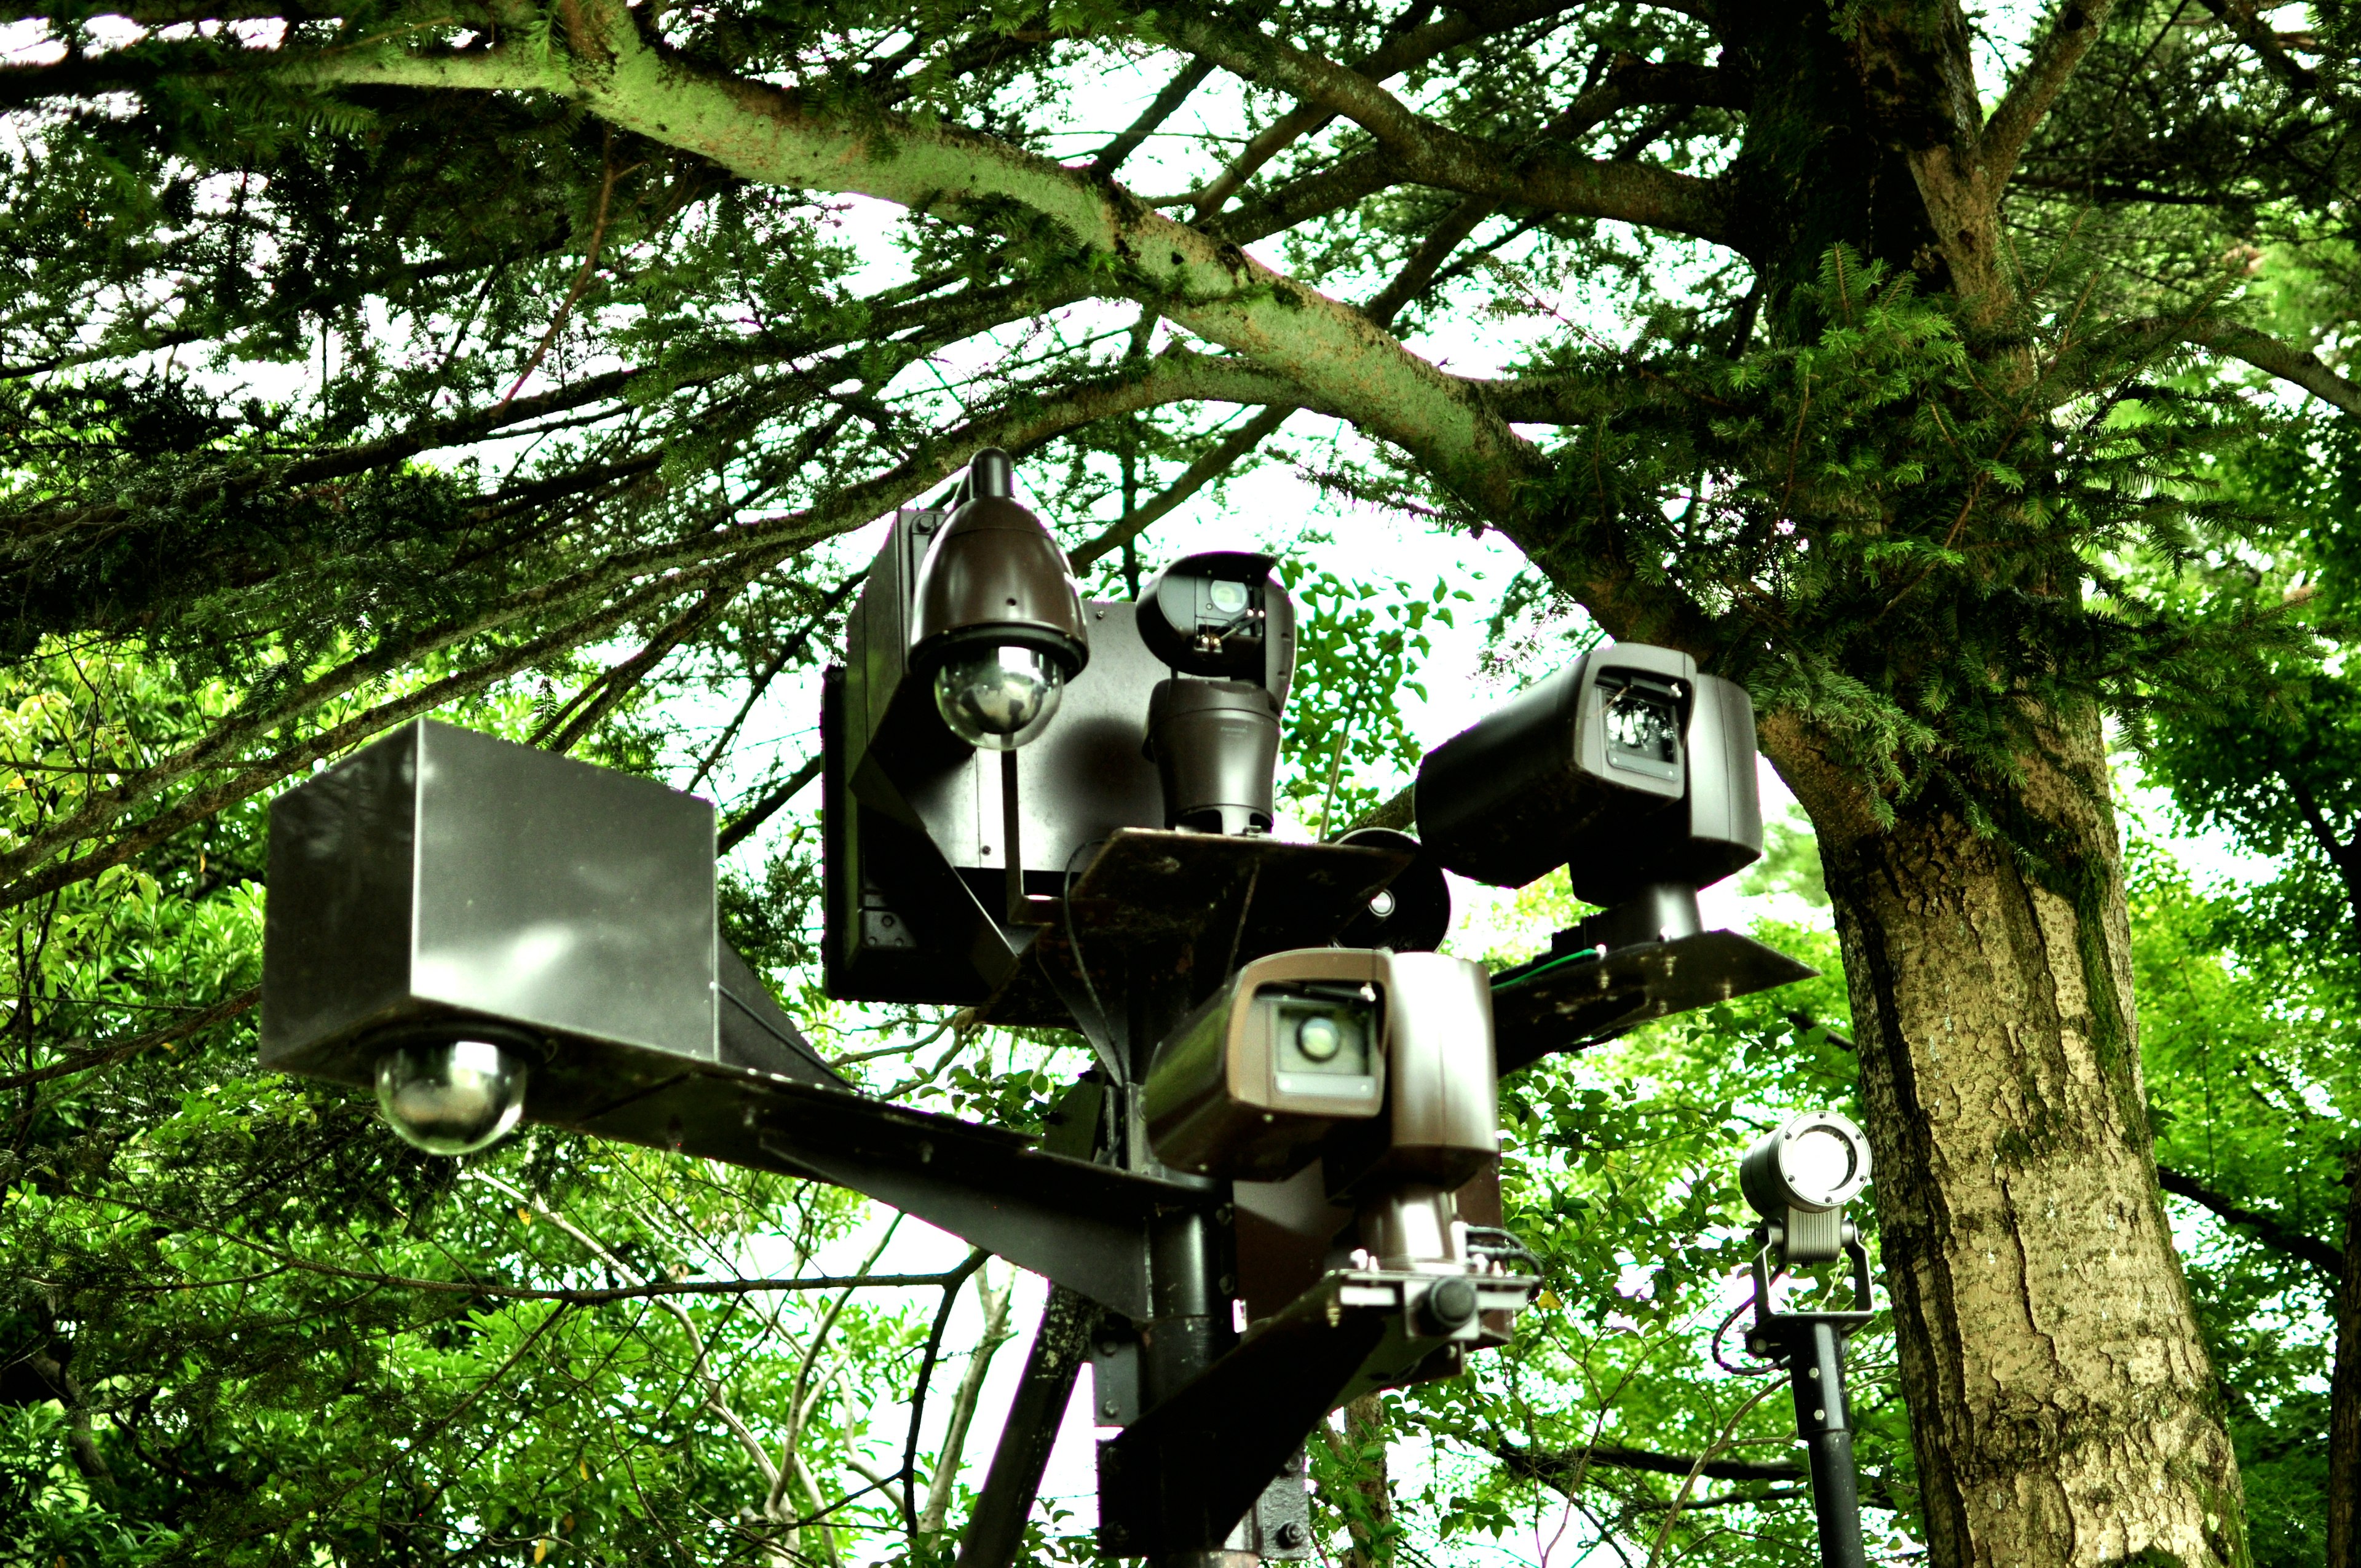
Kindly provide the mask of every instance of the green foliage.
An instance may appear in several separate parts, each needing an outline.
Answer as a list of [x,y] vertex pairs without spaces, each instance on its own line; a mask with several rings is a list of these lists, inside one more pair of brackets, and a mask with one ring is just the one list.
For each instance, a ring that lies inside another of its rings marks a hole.
[[[2034,301],[2020,340],[1999,359],[1978,350],[1954,301],[1922,293],[1910,274],[1836,247],[1803,296],[1825,326],[1810,340],[1671,366],[1637,407],[1595,402],[1560,465],[1566,561],[1598,553],[1609,536],[1709,618],[1721,670],[1748,683],[1760,708],[1800,715],[1828,733],[1845,762],[1902,794],[1939,786],[1963,800],[1971,820],[1989,821],[1980,803],[2042,739],[2034,714],[2144,713],[2160,694],[2216,690],[2274,637],[2268,620],[2193,618],[2169,596],[2143,595],[2111,563],[2130,553],[2167,568],[2190,562],[2200,540],[2240,521],[2242,510],[2213,494],[2212,456],[2257,427],[2238,400],[2164,378],[2189,357],[2166,334],[2094,334],[2071,295]],[[1534,370],[1587,388],[1610,367],[1605,356],[1567,348],[1535,362]]]
[[[1427,695],[1414,674],[1431,648],[1427,624],[1454,625],[1452,604],[1473,599],[1472,594],[1441,580],[1422,593],[1398,580],[1354,581],[1290,562],[1282,566],[1283,580],[1299,607],[1297,672],[1290,693],[1279,795],[1316,838],[1334,837],[1380,802],[1391,782],[1413,773],[1422,754],[1401,715],[1401,694]],[[1375,765],[1376,781],[1362,773]]]

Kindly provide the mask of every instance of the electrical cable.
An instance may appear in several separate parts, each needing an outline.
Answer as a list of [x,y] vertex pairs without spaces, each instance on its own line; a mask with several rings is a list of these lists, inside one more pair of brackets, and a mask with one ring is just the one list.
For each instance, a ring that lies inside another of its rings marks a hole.
[[[1758,1305],[1759,1298],[1751,1295],[1726,1315],[1715,1331],[1711,1342],[1711,1353],[1717,1365],[1726,1371],[1741,1376],[1762,1376],[1784,1370],[1775,1364],[1770,1363],[1750,1365],[1734,1364],[1725,1356],[1723,1350],[1724,1336],[1741,1314]],[[1785,1277],[1784,1273],[1773,1277],[1773,1283]]]
[[1515,990],[1560,968],[1578,962],[1603,958],[1608,949],[1595,946],[1552,959],[1493,987],[1495,992]]
[[1490,1261],[1511,1259],[1521,1260],[1526,1266],[1525,1271],[1539,1280],[1545,1277],[1545,1271],[1539,1257],[1505,1228],[1470,1225],[1466,1230],[1468,1251]]

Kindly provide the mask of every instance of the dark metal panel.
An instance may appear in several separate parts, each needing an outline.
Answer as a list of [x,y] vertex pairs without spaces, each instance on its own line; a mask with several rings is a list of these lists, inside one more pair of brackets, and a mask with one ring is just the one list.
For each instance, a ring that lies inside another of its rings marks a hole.
[[1817,970],[1747,937],[1722,929],[1612,951],[1604,958],[1561,964],[1544,959],[1493,977],[1493,1004],[1499,1069],[1504,1075],[1554,1051],[1576,1048],[1649,1020],[1811,978]]
[[981,1492],[960,1545],[957,1568],[1012,1568],[1023,1545],[1025,1528],[1071,1398],[1075,1377],[1100,1312],[1070,1289],[1053,1288]]
[[719,1059],[727,1065],[751,1069],[790,1080],[851,1091],[853,1087],[832,1069],[812,1047],[744,959],[725,943],[717,948]]
[[1098,1543],[1102,1555],[1128,1556],[1219,1548],[1363,1366],[1400,1333],[1398,1325],[1382,1313],[1337,1311],[1333,1291],[1312,1291],[1177,1394],[1098,1448],[1101,1508]]
[[555,1032],[711,1060],[715,1058],[715,923],[712,806],[652,782],[442,724],[424,723],[418,731],[417,876],[412,983],[418,999]]
[[716,1059],[716,931],[711,806],[653,783],[429,721],[411,724],[273,802],[264,981],[262,1064],[366,1086],[374,1055],[353,1047],[379,1025],[454,1015],[493,1019],[544,1035],[608,1043],[707,1061]]
[[336,1043],[368,1022],[398,1014],[410,996],[417,725],[408,726],[276,799],[269,812],[268,889],[259,1060],[265,1068],[316,1073],[327,1067]]
[[[1028,874],[1060,879],[1078,849],[1124,828],[1161,828],[1164,824],[1163,796],[1155,766],[1142,752],[1149,695],[1170,672],[1147,651],[1137,631],[1136,606],[1124,602],[1090,601],[1084,606],[1091,644],[1091,662],[1066,687],[1056,717],[1038,739],[1016,752],[1022,864]],[[1034,891],[1055,894],[1063,888],[1052,884]],[[982,864],[1005,866],[997,854]]]

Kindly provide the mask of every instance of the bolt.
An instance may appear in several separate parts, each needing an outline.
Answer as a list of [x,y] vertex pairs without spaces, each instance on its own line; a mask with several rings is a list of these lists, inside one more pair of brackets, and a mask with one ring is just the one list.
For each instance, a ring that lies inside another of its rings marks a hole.
[[1303,1544],[1305,1533],[1303,1527],[1294,1520],[1281,1523],[1275,1533],[1276,1543],[1282,1549],[1292,1550]]
[[1817,1380],[1821,1376],[1820,1370],[1817,1367],[1807,1368],[1807,1376],[1813,1380]]
[[1814,1420],[1824,1420],[1826,1417],[1826,1412],[1824,1409],[1816,1409],[1813,1413]]
[[1111,1417],[1116,1416],[1118,1409],[1117,1402],[1114,1398],[1110,1398],[1102,1401],[1101,1407],[1103,1414]]

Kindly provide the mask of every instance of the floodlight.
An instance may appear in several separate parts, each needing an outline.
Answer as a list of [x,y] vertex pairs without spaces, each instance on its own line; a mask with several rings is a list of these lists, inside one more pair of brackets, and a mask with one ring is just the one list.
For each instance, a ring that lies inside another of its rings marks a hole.
[[1870,1178],[1870,1150],[1861,1129],[1847,1117],[1834,1113],[1810,1113],[1795,1116],[1752,1146],[1741,1163],[1741,1189],[1750,1205],[1763,1217],[1768,1245],[1788,1265],[1835,1259],[1854,1243],[1854,1228],[1842,1218],[1842,1207],[1859,1193]]
[[965,500],[937,536],[918,570],[911,618],[909,663],[913,673],[931,681],[936,705],[946,725],[962,740],[982,750],[1010,751],[1038,737],[1058,710],[1063,687],[1088,663],[1089,648],[1079,589],[1060,547],[1036,514],[1013,499],[1013,465],[1006,452],[988,447],[972,460]]
[[1835,1112],[1798,1114],[1756,1142],[1744,1157],[1741,1169],[1741,1190],[1754,1210],[1766,1220],[1782,1221],[1792,1209],[1817,1213],[1836,1210],[1856,1196],[1870,1179],[1870,1153],[1864,1135],[1850,1119]]
[[530,1059],[518,1040],[492,1037],[490,1032],[475,1025],[463,1034],[409,1037],[390,1045],[378,1058],[375,1070],[376,1095],[383,1118],[405,1142],[429,1154],[454,1156],[477,1152],[499,1141],[518,1124],[524,1109]]

